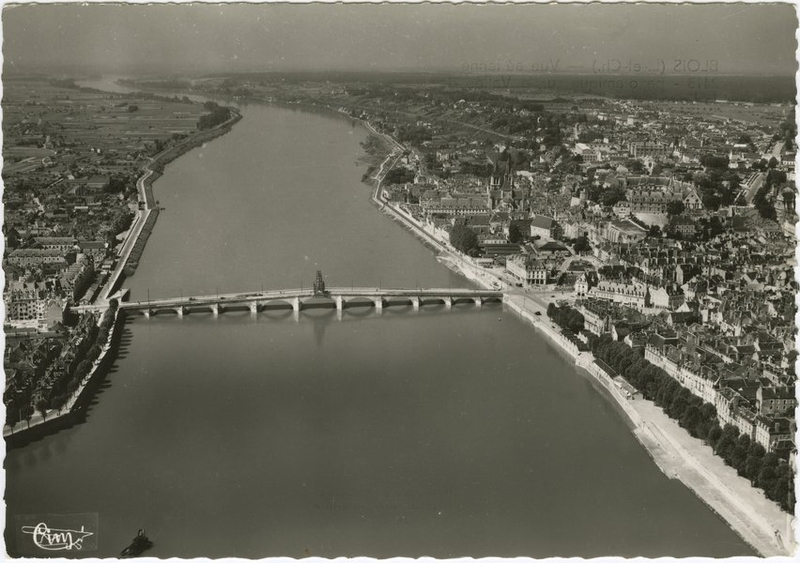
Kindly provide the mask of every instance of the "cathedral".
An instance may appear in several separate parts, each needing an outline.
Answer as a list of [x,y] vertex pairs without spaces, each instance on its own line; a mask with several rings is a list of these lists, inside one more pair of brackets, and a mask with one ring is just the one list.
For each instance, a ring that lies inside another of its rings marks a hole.
[[490,209],[497,211],[528,211],[530,206],[530,187],[515,187],[513,166],[510,160],[496,160],[487,188],[487,204]]

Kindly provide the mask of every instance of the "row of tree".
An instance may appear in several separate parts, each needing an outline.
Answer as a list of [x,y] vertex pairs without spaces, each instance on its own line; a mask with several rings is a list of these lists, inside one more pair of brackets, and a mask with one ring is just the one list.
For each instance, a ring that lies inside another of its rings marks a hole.
[[584,329],[585,318],[579,311],[568,305],[559,306],[553,303],[549,303],[547,311],[548,317],[561,327],[574,333],[577,333]]
[[65,370],[60,372],[57,377],[47,389],[43,389],[36,401],[36,409],[44,416],[47,410],[62,408],[79,387],[81,383],[90,373],[104,346],[108,341],[118,305],[117,300],[112,300],[98,325],[93,315],[87,315],[81,324],[83,328],[83,336],[78,345],[73,351],[74,357]]
[[205,109],[210,110],[209,114],[202,115],[198,120],[197,127],[200,130],[210,129],[226,121],[230,118],[231,114],[230,108],[221,106],[211,101],[209,101],[204,104]]
[[701,439],[712,448],[715,454],[723,458],[726,464],[736,469],[739,475],[748,479],[752,485],[761,488],[768,498],[780,504],[783,511],[794,512],[794,478],[790,465],[773,453],[765,451],[764,447],[730,424],[720,427],[715,407],[693,394],[665,372],[645,359],[642,354],[621,342],[613,341],[610,335],[605,335],[592,341],[591,348],[595,357],[616,371],[641,392],[644,398],[654,401],[669,416],[674,419],[694,437]]
[[390,170],[385,176],[384,181],[387,185],[410,183],[414,182],[415,175],[415,171],[404,167],[398,167]]
[[432,139],[431,133],[425,126],[409,125],[402,125],[397,128],[394,134],[400,143],[410,143],[416,145],[420,145],[424,142]]
[[772,190],[771,185],[766,184],[757,191],[752,202],[762,218],[773,220],[777,220],[777,213],[771,199],[767,197]]
[[449,234],[450,244],[460,252],[473,256],[478,253],[478,238],[476,234],[472,229],[465,225],[459,224],[453,226]]

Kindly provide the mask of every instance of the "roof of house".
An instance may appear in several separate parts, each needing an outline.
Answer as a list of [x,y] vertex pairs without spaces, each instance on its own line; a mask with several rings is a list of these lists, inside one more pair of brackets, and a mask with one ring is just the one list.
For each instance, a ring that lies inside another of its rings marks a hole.
[[555,222],[552,218],[541,215],[537,215],[531,219],[531,226],[539,228],[548,229],[548,230],[552,228]]

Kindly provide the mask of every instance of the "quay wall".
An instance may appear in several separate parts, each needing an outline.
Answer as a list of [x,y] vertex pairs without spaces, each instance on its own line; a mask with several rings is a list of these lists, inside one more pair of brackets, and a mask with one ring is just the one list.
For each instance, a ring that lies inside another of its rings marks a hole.
[[[230,131],[234,124],[242,118],[241,114],[233,109],[234,114],[229,120],[213,128],[195,133],[177,145],[169,148],[154,157],[153,161],[145,170],[145,174],[142,181],[144,194],[145,206],[148,211],[145,222],[132,250],[124,266],[124,276],[128,277],[134,274],[144,250],[147,241],[155,226],[160,210],[153,193],[153,185],[161,176],[166,165],[191,150],[205,143]],[[120,277],[115,285],[119,285],[124,278]],[[118,288],[111,288],[110,293]]]
[[122,331],[120,325],[124,324],[125,313],[118,309],[115,314],[115,319],[110,328],[107,342],[101,347],[101,351],[89,372],[76,390],[64,406],[57,410],[53,410],[47,413],[47,418],[43,418],[37,413],[31,420],[30,424],[23,421],[16,424],[13,430],[7,427],[3,428],[3,434],[8,448],[19,447],[58,431],[72,426],[83,421],[88,407],[97,389],[107,374],[109,368],[115,359]]

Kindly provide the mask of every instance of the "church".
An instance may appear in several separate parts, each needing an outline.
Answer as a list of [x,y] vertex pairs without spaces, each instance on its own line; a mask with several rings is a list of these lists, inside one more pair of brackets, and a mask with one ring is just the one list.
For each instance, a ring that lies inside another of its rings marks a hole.
[[502,159],[508,153],[504,153],[494,164],[494,167],[487,186],[487,204],[493,211],[530,211],[530,188],[515,186],[514,170],[510,158]]

